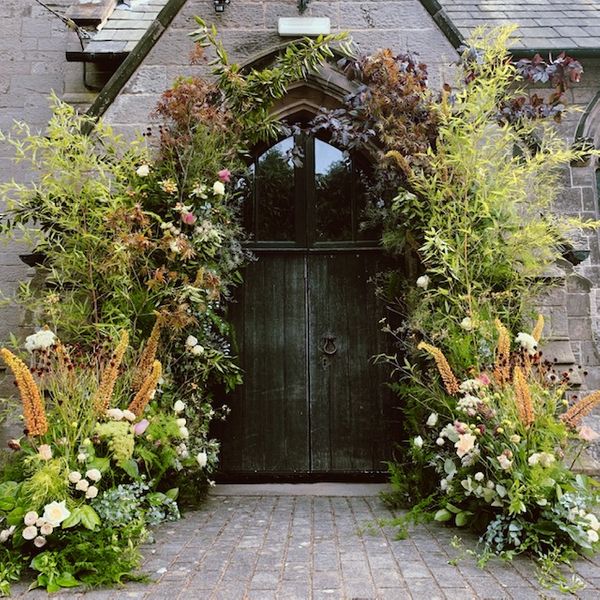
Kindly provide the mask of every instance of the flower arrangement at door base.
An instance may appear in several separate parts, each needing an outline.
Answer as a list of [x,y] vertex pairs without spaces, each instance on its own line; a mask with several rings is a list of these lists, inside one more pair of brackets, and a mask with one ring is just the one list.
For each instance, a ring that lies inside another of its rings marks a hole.
[[422,341],[418,347],[434,359],[441,385],[431,387],[430,414],[410,444],[413,457],[433,470],[436,483],[435,489],[413,509],[412,518],[424,512],[437,521],[470,528],[480,533],[484,557],[499,555],[509,558],[518,553],[529,552],[541,559],[553,562],[566,561],[578,553],[600,550],[600,523],[596,512],[600,499],[600,483],[572,470],[574,459],[594,434],[581,421],[600,401],[600,391],[581,398],[573,397],[570,407],[566,396],[569,384],[569,374],[556,372],[537,347],[544,323],[541,316],[532,334],[520,333],[512,344],[506,328],[497,320],[498,341],[493,365],[472,369],[462,382],[439,349]]
[[0,350],[0,355],[14,375],[22,405],[25,436],[11,442],[12,453],[0,467],[0,595],[9,595],[11,582],[20,580],[22,571],[28,566],[39,574],[31,587],[45,587],[50,593],[64,587],[107,585],[144,577],[136,573],[141,561],[139,546],[149,537],[149,526],[179,518],[178,489],[167,486],[174,473],[210,473],[216,461],[216,448],[191,442],[186,420],[182,415],[186,404],[180,400],[169,405],[159,401],[163,367],[154,357],[157,348],[148,344],[136,362],[129,357],[128,333],[123,331],[114,351],[77,354],[73,348],[65,347],[55,336],[43,347],[28,339],[32,368],[7,349]]

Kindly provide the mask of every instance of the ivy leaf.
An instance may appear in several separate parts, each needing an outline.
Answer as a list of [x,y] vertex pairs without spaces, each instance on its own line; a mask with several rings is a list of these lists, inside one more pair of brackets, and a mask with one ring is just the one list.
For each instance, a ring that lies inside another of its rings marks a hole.
[[101,520],[96,511],[89,505],[85,505],[80,508],[81,516],[81,523],[88,529],[93,531],[95,528],[101,524]]
[[76,587],[82,583],[74,577],[72,573],[68,572],[62,572],[59,576],[55,578],[56,583],[61,587]]
[[61,527],[66,529],[73,527],[77,525],[81,522],[81,508],[74,508],[68,518],[62,522]]
[[468,522],[470,517],[473,513],[469,511],[462,511],[457,514],[456,513],[455,522],[456,526],[461,527],[465,526]]
[[452,517],[452,513],[445,509],[440,509],[435,513],[434,520],[440,522],[445,522],[451,519]]

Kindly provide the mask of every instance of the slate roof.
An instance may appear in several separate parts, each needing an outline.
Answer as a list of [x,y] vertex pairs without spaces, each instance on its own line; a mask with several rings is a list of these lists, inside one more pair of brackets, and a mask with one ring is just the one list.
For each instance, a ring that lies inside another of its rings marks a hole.
[[87,44],[85,50],[85,54],[125,54],[130,52],[137,44],[160,12],[168,2],[168,0],[129,0],[129,3],[119,3],[102,27]]
[[512,48],[544,49],[561,48],[600,48],[600,0],[530,0],[523,2],[512,0],[482,0],[478,1],[460,0],[438,0],[450,21],[457,27],[463,36],[467,37],[472,29],[481,25],[496,25],[514,23],[519,25],[518,34],[522,39],[514,44]]

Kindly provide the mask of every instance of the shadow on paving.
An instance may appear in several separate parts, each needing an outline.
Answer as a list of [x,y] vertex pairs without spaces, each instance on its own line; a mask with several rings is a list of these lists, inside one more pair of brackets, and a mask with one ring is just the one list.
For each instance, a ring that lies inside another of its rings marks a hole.
[[[75,590],[54,594],[52,598],[176,600],[267,600],[376,599],[381,600],[424,599],[430,600],[507,599],[524,600],[569,597],[559,592],[542,589],[537,581],[535,562],[521,556],[508,564],[495,560],[480,570],[465,549],[475,547],[476,537],[462,534],[462,544],[452,544],[457,530],[436,525],[418,525],[406,540],[395,540],[395,529],[384,523],[393,516],[377,497],[378,486],[350,486],[344,495],[344,484],[306,484],[300,495],[299,488],[248,486],[241,491],[238,486],[218,486],[200,510],[186,514],[181,521],[162,525],[155,530],[156,543],[144,547],[144,569],[156,582],[149,584],[129,584],[121,589],[96,590],[85,593]],[[577,591],[577,598],[600,599],[600,556],[592,560],[581,559],[575,564],[577,573],[585,587]],[[45,591],[26,592],[24,584],[14,587],[14,598],[46,598]]]

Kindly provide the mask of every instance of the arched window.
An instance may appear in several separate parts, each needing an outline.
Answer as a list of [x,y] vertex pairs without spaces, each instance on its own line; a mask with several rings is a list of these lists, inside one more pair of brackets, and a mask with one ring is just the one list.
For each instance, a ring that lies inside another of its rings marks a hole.
[[377,245],[379,237],[378,232],[368,227],[365,211],[366,205],[366,178],[369,165],[359,156],[349,156],[325,140],[309,135],[299,135],[285,138],[267,148],[259,149],[250,168],[251,173],[245,207],[245,225],[252,238],[252,245],[258,247],[298,247],[303,248],[337,246],[347,247]]

